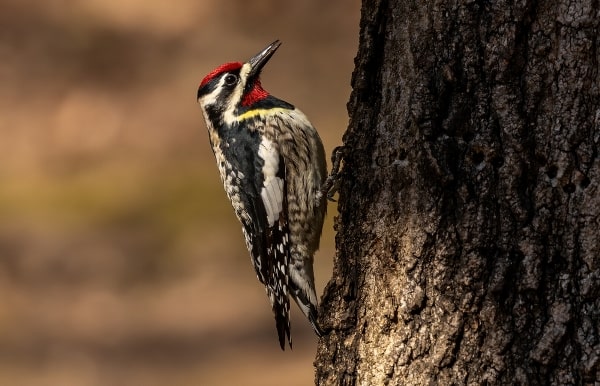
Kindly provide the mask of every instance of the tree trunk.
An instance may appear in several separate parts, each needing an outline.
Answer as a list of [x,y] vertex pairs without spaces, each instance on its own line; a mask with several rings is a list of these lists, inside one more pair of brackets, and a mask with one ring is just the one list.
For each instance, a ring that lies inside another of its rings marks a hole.
[[343,139],[346,149],[341,179],[334,273],[322,299],[321,324],[332,329],[320,342],[315,362],[317,385],[451,385],[456,384],[597,385],[599,381],[600,335],[600,109],[599,42],[600,6],[598,0],[564,1],[447,1],[363,0],[359,49],[352,81],[353,91],[349,105],[350,126]]

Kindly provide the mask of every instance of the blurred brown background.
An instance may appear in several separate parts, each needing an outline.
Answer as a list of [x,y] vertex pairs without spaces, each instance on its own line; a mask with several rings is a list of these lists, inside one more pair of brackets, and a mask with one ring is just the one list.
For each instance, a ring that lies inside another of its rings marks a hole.
[[[311,385],[316,338],[294,305],[293,324],[294,351],[280,352],[267,296],[254,274],[239,226],[222,190],[195,95],[198,83],[211,69],[224,62],[247,59],[276,38],[285,42],[264,71],[263,84],[270,92],[300,107],[320,131],[328,152],[340,143],[347,121],[346,104],[358,37],[359,1],[189,0],[0,0],[0,385]],[[331,275],[334,246],[331,219],[337,213],[331,205],[316,268],[319,294]]]

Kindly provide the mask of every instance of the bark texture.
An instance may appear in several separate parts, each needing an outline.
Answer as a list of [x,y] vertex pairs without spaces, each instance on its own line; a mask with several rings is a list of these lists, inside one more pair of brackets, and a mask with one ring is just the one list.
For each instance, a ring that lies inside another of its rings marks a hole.
[[339,202],[337,245],[333,278],[326,288],[321,307],[322,324],[333,329],[320,343],[315,363],[317,385],[460,385],[464,384],[597,385],[599,381],[600,335],[600,110],[599,42],[600,6],[598,0],[564,1],[441,1],[365,0],[362,8],[361,33],[349,105],[350,125],[343,141],[346,147]]

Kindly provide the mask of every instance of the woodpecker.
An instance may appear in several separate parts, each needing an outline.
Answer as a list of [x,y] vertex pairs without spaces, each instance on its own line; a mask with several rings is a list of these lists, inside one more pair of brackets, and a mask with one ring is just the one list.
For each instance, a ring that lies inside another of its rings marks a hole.
[[292,348],[289,314],[289,294],[308,319],[317,335],[324,334],[317,323],[317,300],[314,281],[313,264],[314,254],[318,248],[326,209],[327,194],[322,189],[327,177],[325,154],[322,142],[316,130],[303,113],[291,104],[271,95],[261,86],[260,75],[263,68],[282,43],[275,41],[245,63],[237,62],[223,64],[208,74],[200,83],[197,96],[207,127],[212,148],[226,193],[242,226],[244,236],[258,280],[265,286],[275,318],[280,346],[285,351],[285,339]]

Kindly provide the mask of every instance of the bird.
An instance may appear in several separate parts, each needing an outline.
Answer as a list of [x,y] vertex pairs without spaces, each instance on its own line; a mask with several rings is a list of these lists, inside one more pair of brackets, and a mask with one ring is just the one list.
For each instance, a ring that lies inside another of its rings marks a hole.
[[265,287],[273,311],[280,347],[285,351],[286,341],[292,349],[289,296],[294,300],[310,323],[317,336],[323,336],[324,332],[318,324],[317,301],[313,269],[314,255],[319,247],[327,203],[328,194],[323,189],[327,179],[327,167],[323,144],[317,131],[305,115],[293,105],[272,95],[262,87],[260,76],[263,68],[282,43],[276,40],[245,62],[231,62],[220,65],[203,78],[198,88],[197,99],[202,111],[211,145],[225,191],[242,226],[242,230],[257,278]]

